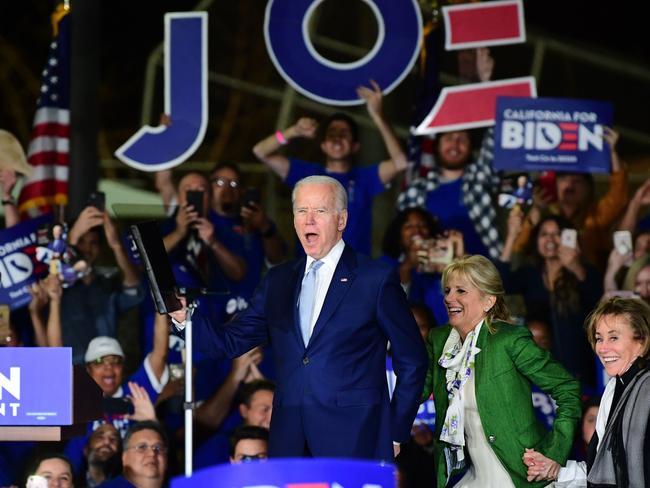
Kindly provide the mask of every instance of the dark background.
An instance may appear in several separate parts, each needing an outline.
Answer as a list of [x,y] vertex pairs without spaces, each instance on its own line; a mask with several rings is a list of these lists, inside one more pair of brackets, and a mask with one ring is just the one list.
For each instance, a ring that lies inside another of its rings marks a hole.
[[[538,96],[560,96],[613,101],[615,106],[615,122],[623,133],[620,149],[636,171],[645,168],[650,148],[650,52],[646,24],[636,4],[628,6],[597,2],[553,1],[524,1],[528,37],[571,46],[575,49],[640,70],[637,76],[591,63],[556,50],[547,50],[538,86]],[[163,16],[165,12],[192,10],[197,4],[197,0],[143,1],[113,0],[98,3],[101,14],[97,52],[89,53],[100,60],[99,113],[99,157],[103,160],[114,159],[112,152],[140,127],[145,67],[148,56],[163,40]],[[23,143],[27,143],[40,82],[40,76],[51,34],[49,17],[55,2],[39,0],[1,1],[0,6],[0,126],[15,133]],[[262,29],[266,0],[216,0],[209,4],[209,50],[210,70],[265,87],[283,90],[285,85],[270,61],[263,40]],[[280,102],[218,84],[210,84],[210,123],[204,143],[191,160],[252,162],[250,149],[255,142],[274,130]],[[359,0],[326,0],[320,8],[319,34],[367,47],[373,43],[376,30],[367,7]],[[492,49],[496,62],[494,78],[529,75],[533,56],[533,44],[529,43]],[[386,111],[394,123],[404,130],[408,126],[415,80],[410,76],[385,99]],[[119,163],[107,164],[102,164],[101,175],[117,176],[137,182],[143,176]],[[444,53],[441,60],[441,69],[452,74],[457,72],[455,53]],[[162,77],[158,76],[157,112],[162,111]],[[310,110],[295,110],[290,120],[308,114]],[[305,155],[316,158],[317,154],[304,145]],[[363,107],[351,109],[353,113],[364,114]],[[342,55],[322,50],[332,58]],[[139,183],[150,188],[150,179]],[[426,17],[430,10],[428,6],[423,10]],[[150,123],[158,125],[154,115]]]

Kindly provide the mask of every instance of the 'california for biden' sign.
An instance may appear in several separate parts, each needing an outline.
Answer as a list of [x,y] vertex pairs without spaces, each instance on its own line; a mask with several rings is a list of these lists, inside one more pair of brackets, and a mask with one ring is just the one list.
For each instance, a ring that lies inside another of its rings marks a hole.
[[605,126],[611,126],[613,109],[610,103],[584,100],[551,98],[521,98],[501,97],[497,99],[496,116],[494,164],[496,169],[533,171],[550,170],[570,172],[603,173],[610,173],[610,149],[603,136]]

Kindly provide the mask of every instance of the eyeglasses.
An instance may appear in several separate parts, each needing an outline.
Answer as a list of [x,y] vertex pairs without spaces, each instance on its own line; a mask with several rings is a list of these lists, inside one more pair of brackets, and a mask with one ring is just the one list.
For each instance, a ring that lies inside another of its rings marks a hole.
[[117,366],[123,364],[123,358],[119,356],[104,356],[88,363],[95,366]]
[[265,454],[256,454],[254,455],[242,455],[240,459],[240,461],[244,463],[258,461],[267,459],[267,455]]
[[233,189],[235,189],[239,187],[239,182],[230,179],[219,177],[218,177],[211,180],[211,183],[219,187],[223,187],[228,186]]
[[135,450],[137,454],[143,455],[150,449],[156,455],[163,454],[167,452],[167,447],[162,444],[156,444],[150,445],[146,443],[140,443],[133,446],[128,447],[124,450],[131,450],[129,449]]

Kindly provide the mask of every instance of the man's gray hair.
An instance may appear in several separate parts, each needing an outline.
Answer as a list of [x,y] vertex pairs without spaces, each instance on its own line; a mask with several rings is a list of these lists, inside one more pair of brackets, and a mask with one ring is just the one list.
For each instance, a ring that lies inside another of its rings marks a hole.
[[304,178],[298,181],[295,185],[292,192],[292,207],[295,207],[295,200],[298,189],[302,186],[311,184],[330,185],[334,190],[334,194],[336,209],[337,212],[341,212],[342,210],[347,209],[348,201],[347,192],[340,182],[331,177],[323,175],[312,175]]

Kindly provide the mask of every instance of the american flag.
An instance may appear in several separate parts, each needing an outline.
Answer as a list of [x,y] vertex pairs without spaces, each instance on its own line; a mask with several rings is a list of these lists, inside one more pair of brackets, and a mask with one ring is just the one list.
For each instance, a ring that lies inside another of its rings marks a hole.
[[60,4],[52,16],[54,35],[49,48],[48,57],[42,74],[41,92],[38,101],[27,155],[28,161],[34,169],[33,175],[27,179],[20,194],[18,209],[22,217],[33,217],[39,214],[52,211],[53,207],[67,204],[68,198],[69,133],[70,115],[69,104],[70,82],[70,50],[69,7]]

